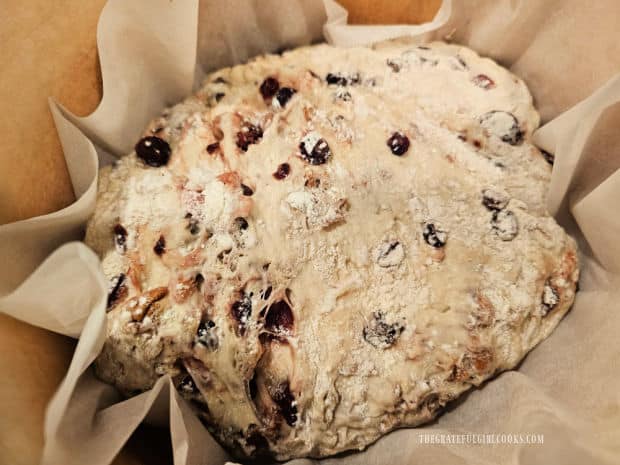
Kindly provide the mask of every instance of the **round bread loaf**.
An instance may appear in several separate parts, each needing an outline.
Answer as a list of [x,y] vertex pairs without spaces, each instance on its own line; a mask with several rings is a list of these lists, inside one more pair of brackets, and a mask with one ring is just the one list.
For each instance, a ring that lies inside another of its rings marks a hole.
[[446,403],[500,371],[510,369],[553,330],[573,302],[578,274],[575,243],[544,209],[552,159],[529,142],[540,121],[525,84],[502,67],[464,47],[439,43],[419,46],[400,39],[365,48],[341,49],[322,44],[264,57],[211,74],[197,94],[166,111],[150,124],[133,152],[100,172],[97,207],[87,229],[86,242],[102,257],[103,269],[110,281],[107,339],[96,364],[97,375],[129,395],[149,389],[162,375],[170,375],[182,396],[189,400],[214,436],[240,456],[320,457],[351,449],[362,449],[394,428],[419,425],[432,419]]

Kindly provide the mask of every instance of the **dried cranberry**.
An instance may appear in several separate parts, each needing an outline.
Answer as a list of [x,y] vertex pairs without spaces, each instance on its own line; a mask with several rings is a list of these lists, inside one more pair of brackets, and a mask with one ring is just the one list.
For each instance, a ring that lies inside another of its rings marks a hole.
[[112,278],[110,285],[110,290],[107,299],[107,307],[108,309],[115,305],[120,299],[127,295],[128,290],[125,284],[126,275],[122,273]]
[[155,245],[153,249],[156,254],[160,256],[166,251],[166,244],[165,239],[163,235],[160,235],[160,236]]
[[347,78],[343,76],[338,74],[328,73],[325,79],[328,84],[333,85],[346,86],[347,84]]
[[240,187],[241,187],[243,195],[246,196],[252,196],[254,192],[250,187],[242,183],[241,183]]
[[331,150],[326,140],[317,136],[313,133],[310,133],[301,141],[299,147],[303,158],[311,164],[316,165],[323,164],[327,162],[331,155]]
[[507,205],[509,201],[508,197],[505,193],[493,190],[494,189],[484,189],[482,192],[482,202],[485,207],[489,210],[493,211],[500,210],[504,209]]
[[479,74],[472,79],[472,82],[479,87],[480,87],[486,90],[489,90],[495,87],[495,83],[491,78],[484,74]]
[[325,79],[328,84],[331,85],[345,86],[350,84],[355,86],[361,82],[361,78],[359,73],[357,73],[347,76],[340,74],[328,73]]
[[296,92],[296,90],[292,88],[288,87],[284,87],[280,89],[279,89],[277,93],[276,94],[276,98],[281,107],[285,107],[288,102]]
[[549,164],[553,166],[555,158],[554,155],[542,149],[540,149],[541,153],[545,159]]
[[511,241],[518,235],[518,223],[516,215],[511,210],[501,210],[499,211],[494,211],[491,222],[492,229],[499,238],[504,241]]
[[189,232],[193,235],[195,235],[199,233],[200,229],[198,220],[194,219],[191,219],[189,222],[188,226]]
[[252,377],[249,381],[248,384],[248,388],[249,394],[251,399],[255,399],[258,393],[258,387],[256,378],[257,376],[256,372],[254,372]]
[[297,409],[295,399],[290,389],[290,383],[287,381],[277,385],[270,393],[271,397],[279,408],[281,414],[286,422],[290,426],[294,426],[297,420]]
[[196,333],[195,342],[203,345],[209,349],[213,351],[217,349],[219,344],[219,340],[218,336],[213,329],[216,325],[212,320],[208,320],[205,322],[201,322]]
[[502,141],[511,145],[517,145],[522,142],[524,134],[519,125],[517,118],[511,113],[503,111],[490,111],[482,116],[480,119],[480,125],[491,134],[501,139]]
[[237,138],[236,143],[239,148],[245,152],[247,151],[250,145],[258,143],[263,136],[263,132],[261,127],[252,124],[248,122],[242,124],[240,131],[237,134]]
[[401,64],[396,61],[392,59],[387,59],[386,62],[387,65],[391,68],[393,72],[398,73],[401,69]]
[[128,233],[126,229],[120,224],[116,224],[113,229],[114,235],[114,239],[116,250],[120,253],[125,253],[127,248],[126,241]]
[[289,333],[292,329],[294,322],[294,318],[293,313],[289,305],[285,301],[281,300],[276,302],[270,306],[267,312],[264,325],[266,330],[276,333]]
[[239,330],[242,335],[245,331],[245,327],[247,324],[251,315],[252,309],[252,303],[249,295],[245,294],[239,300],[234,302],[231,307],[231,312],[233,317],[238,323]]
[[426,223],[424,227],[423,234],[426,243],[435,248],[440,248],[444,246],[447,240],[447,236],[446,232],[442,230],[437,227],[432,223]]
[[394,132],[390,138],[386,142],[388,146],[394,155],[401,156],[407,152],[409,148],[410,144],[409,138],[405,135],[399,132]]
[[238,217],[235,219],[235,223],[240,230],[247,230],[249,226],[249,225],[246,219],[242,217]]
[[200,229],[199,225],[199,221],[193,217],[192,213],[188,212],[185,216],[185,219],[189,220],[188,221],[188,223],[186,227],[192,235],[195,235],[199,233]]
[[170,159],[171,149],[167,142],[160,138],[155,136],[149,136],[143,138],[136,144],[135,149],[136,155],[148,165],[152,167],[158,167],[166,165]]
[[272,77],[267,77],[262,83],[259,88],[260,92],[264,99],[270,99],[275,95],[278,90],[280,86],[278,80]]
[[220,146],[219,142],[215,142],[208,145],[207,145],[206,149],[209,154],[212,154],[218,150]]
[[274,178],[281,180],[285,178],[289,175],[290,171],[290,165],[287,163],[283,163],[278,166],[277,170],[273,174]]
[[274,333],[262,332],[263,333],[259,333],[259,342],[263,345],[267,346],[273,342],[280,344],[288,344],[288,342],[285,338],[275,334]]
[[404,329],[404,325],[398,322],[390,324],[386,323],[384,312],[374,312],[370,321],[364,328],[363,332],[363,336],[366,341],[373,346],[380,349],[386,349],[393,345],[400,336]]

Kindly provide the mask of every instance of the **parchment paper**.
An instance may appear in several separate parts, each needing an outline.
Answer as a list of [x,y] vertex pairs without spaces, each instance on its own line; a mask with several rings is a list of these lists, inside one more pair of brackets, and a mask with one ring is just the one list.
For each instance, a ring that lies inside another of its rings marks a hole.
[[[78,201],[59,212],[0,227],[0,310],[31,324],[80,339],[71,366],[47,410],[43,464],[108,465],[141,421],[170,426],[175,465],[220,465],[229,458],[198,421],[165,377],[150,391],[123,401],[113,389],[97,380],[89,367],[103,345],[107,287],[96,256],[78,240],[94,205],[98,164],[129,151],[147,121],[162,109],[189,94],[205,71],[244,60],[256,54],[326,39],[338,45],[360,45],[405,34],[419,37],[420,41],[450,37],[500,61],[526,80],[546,123],[535,135],[536,143],[556,155],[549,197],[549,210],[579,240],[582,253],[582,278],[574,307],[551,336],[531,352],[517,371],[507,372],[466,395],[430,426],[393,432],[362,453],[347,454],[321,462],[332,465],[376,464],[581,464],[608,465],[620,463],[620,267],[620,76],[620,43],[615,23],[620,15],[620,2],[565,0],[445,0],[433,23],[417,26],[346,26],[346,12],[331,0],[263,0],[200,1],[142,0],[110,0],[102,13],[97,30],[105,96],[96,112],[85,118],[75,117],[51,101],[51,106]],[[544,433],[544,445],[431,445],[419,443],[418,434],[425,433]],[[296,465],[319,462],[311,460],[295,460]]]

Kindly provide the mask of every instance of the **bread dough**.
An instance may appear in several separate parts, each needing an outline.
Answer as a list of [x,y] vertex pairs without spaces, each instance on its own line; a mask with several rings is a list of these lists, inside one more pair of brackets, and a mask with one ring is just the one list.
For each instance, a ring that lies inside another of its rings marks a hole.
[[88,225],[86,241],[102,258],[104,272],[111,281],[106,345],[96,362],[97,375],[129,395],[149,389],[161,375],[171,375],[180,393],[192,403],[211,433],[240,456],[271,455],[280,460],[306,456],[320,457],[351,449],[362,449],[392,429],[428,422],[448,402],[502,370],[511,369],[556,326],[573,302],[578,273],[575,243],[545,211],[545,198],[552,168],[530,139],[540,120],[524,83],[504,69],[464,47],[440,43],[418,46],[404,39],[365,48],[342,49],[321,44],[265,57],[211,74],[199,92],[152,121],[133,153],[100,171],[97,207]]

